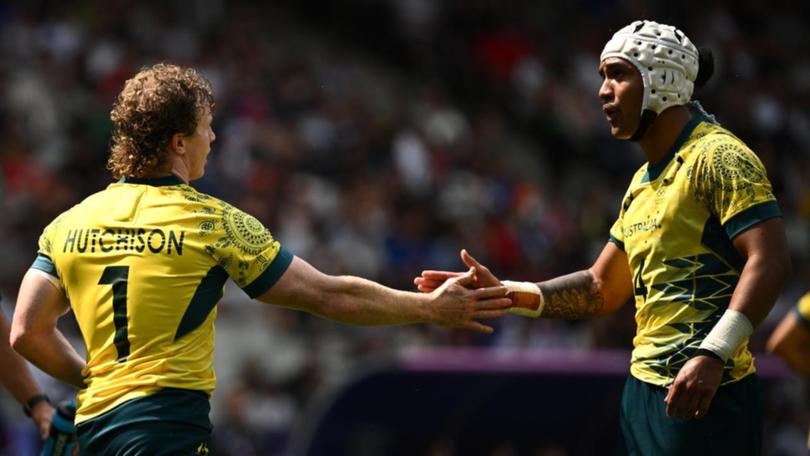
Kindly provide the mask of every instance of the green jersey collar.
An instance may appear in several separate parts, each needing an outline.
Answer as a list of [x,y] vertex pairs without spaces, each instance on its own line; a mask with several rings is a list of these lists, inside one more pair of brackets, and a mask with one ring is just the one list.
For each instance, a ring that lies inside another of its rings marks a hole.
[[128,176],[122,178],[118,181],[119,183],[138,184],[156,186],[169,186],[186,184],[181,179],[173,175],[164,176],[151,178],[139,178]]

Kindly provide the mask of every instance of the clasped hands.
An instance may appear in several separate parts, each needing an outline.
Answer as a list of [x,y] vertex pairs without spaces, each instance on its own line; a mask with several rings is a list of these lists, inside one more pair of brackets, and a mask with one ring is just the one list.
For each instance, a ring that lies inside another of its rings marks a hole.
[[507,290],[488,268],[482,265],[465,250],[461,250],[461,258],[465,265],[470,268],[467,272],[461,272],[426,270],[413,280],[419,291],[432,294],[431,320],[443,326],[469,329],[488,334],[495,330],[491,327],[475,320],[497,318],[503,316],[512,305],[512,300],[506,296]]

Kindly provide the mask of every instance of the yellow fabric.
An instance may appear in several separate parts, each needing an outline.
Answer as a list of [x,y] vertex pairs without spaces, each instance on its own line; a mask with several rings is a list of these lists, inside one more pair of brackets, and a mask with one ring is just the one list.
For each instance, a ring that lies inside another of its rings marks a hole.
[[[267,279],[267,274],[280,252],[280,245],[256,219],[217,199],[201,193],[178,181],[176,185],[155,186],[142,184],[117,183],[89,197],[54,220],[44,231],[39,241],[39,254],[51,259],[80,327],[87,349],[86,387],[78,395],[77,424],[99,415],[128,400],[148,395],[163,387],[183,388],[204,391],[210,395],[216,385],[212,364],[216,307],[226,278],[230,277],[242,288],[253,286],[253,296],[269,289],[251,285]],[[113,322],[115,291],[123,295],[126,334]],[[199,312],[198,324],[186,326],[186,334],[177,333],[187,312]],[[116,340],[129,344],[129,355],[121,359]],[[115,267],[121,280],[113,282]],[[196,308],[189,310],[193,300],[198,301]],[[200,301],[209,301],[209,306],[200,306]]]
[[796,305],[796,310],[801,318],[805,320],[810,325],[810,293],[808,293],[803,296]]
[[[687,126],[668,157],[656,166],[644,165],[635,174],[625,196],[618,219],[611,229],[611,239],[626,252],[633,277],[637,328],[630,372],[641,381],[664,386],[672,383],[680,368],[689,359],[726,309],[738,280],[743,262],[731,244],[731,238],[760,222],[780,214],[762,163],[745,144],[722,127],[697,117]],[[723,384],[738,380],[756,371],[745,340],[725,365]]]

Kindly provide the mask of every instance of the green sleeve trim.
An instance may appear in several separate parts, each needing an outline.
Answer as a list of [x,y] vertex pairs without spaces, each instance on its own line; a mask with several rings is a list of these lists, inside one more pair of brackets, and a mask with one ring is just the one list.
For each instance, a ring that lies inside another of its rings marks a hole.
[[798,321],[809,331],[810,331],[810,320],[807,319],[800,311],[798,306],[795,306],[792,310]]
[[252,300],[263,294],[273,286],[280,278],[291,264],[293,257],[291,253],[281,248],[273,261],[268,268],[264,271],[251,283],[242,289]]
[[748,208],[729,219],[724,225],[724,229],[729,239],[733,239],[743,232],[756,225],[769,219],[782,216],[781,211],[776,201],[772,200]]
[[59,277],[55,266],[51,258],[46,255],[40,253],[36,258],[31,267],[32,269],[36,269],[44,272],[58,279]]
[[625,250],[625,248],[624,243],[612,235],[610,235],[609,238],[609,242],[611,242],[613,243],[623,251]]

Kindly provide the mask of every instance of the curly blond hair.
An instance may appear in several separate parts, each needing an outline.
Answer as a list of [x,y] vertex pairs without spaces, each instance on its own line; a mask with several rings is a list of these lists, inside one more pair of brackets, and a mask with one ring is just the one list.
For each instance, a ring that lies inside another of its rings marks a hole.
[[191,68],[184,68],[170,64],[161,63],[143,69],[125,83],[124,87],[113,105],[110,117],[113,123],[110,155],[107,166],[115,178],[128,177],[143,177],[166,167],[169,158],[168,146],[173,134],[192,135],[196,129],[198,121],[206,111],[213,111],[214,105],[211,83]]

